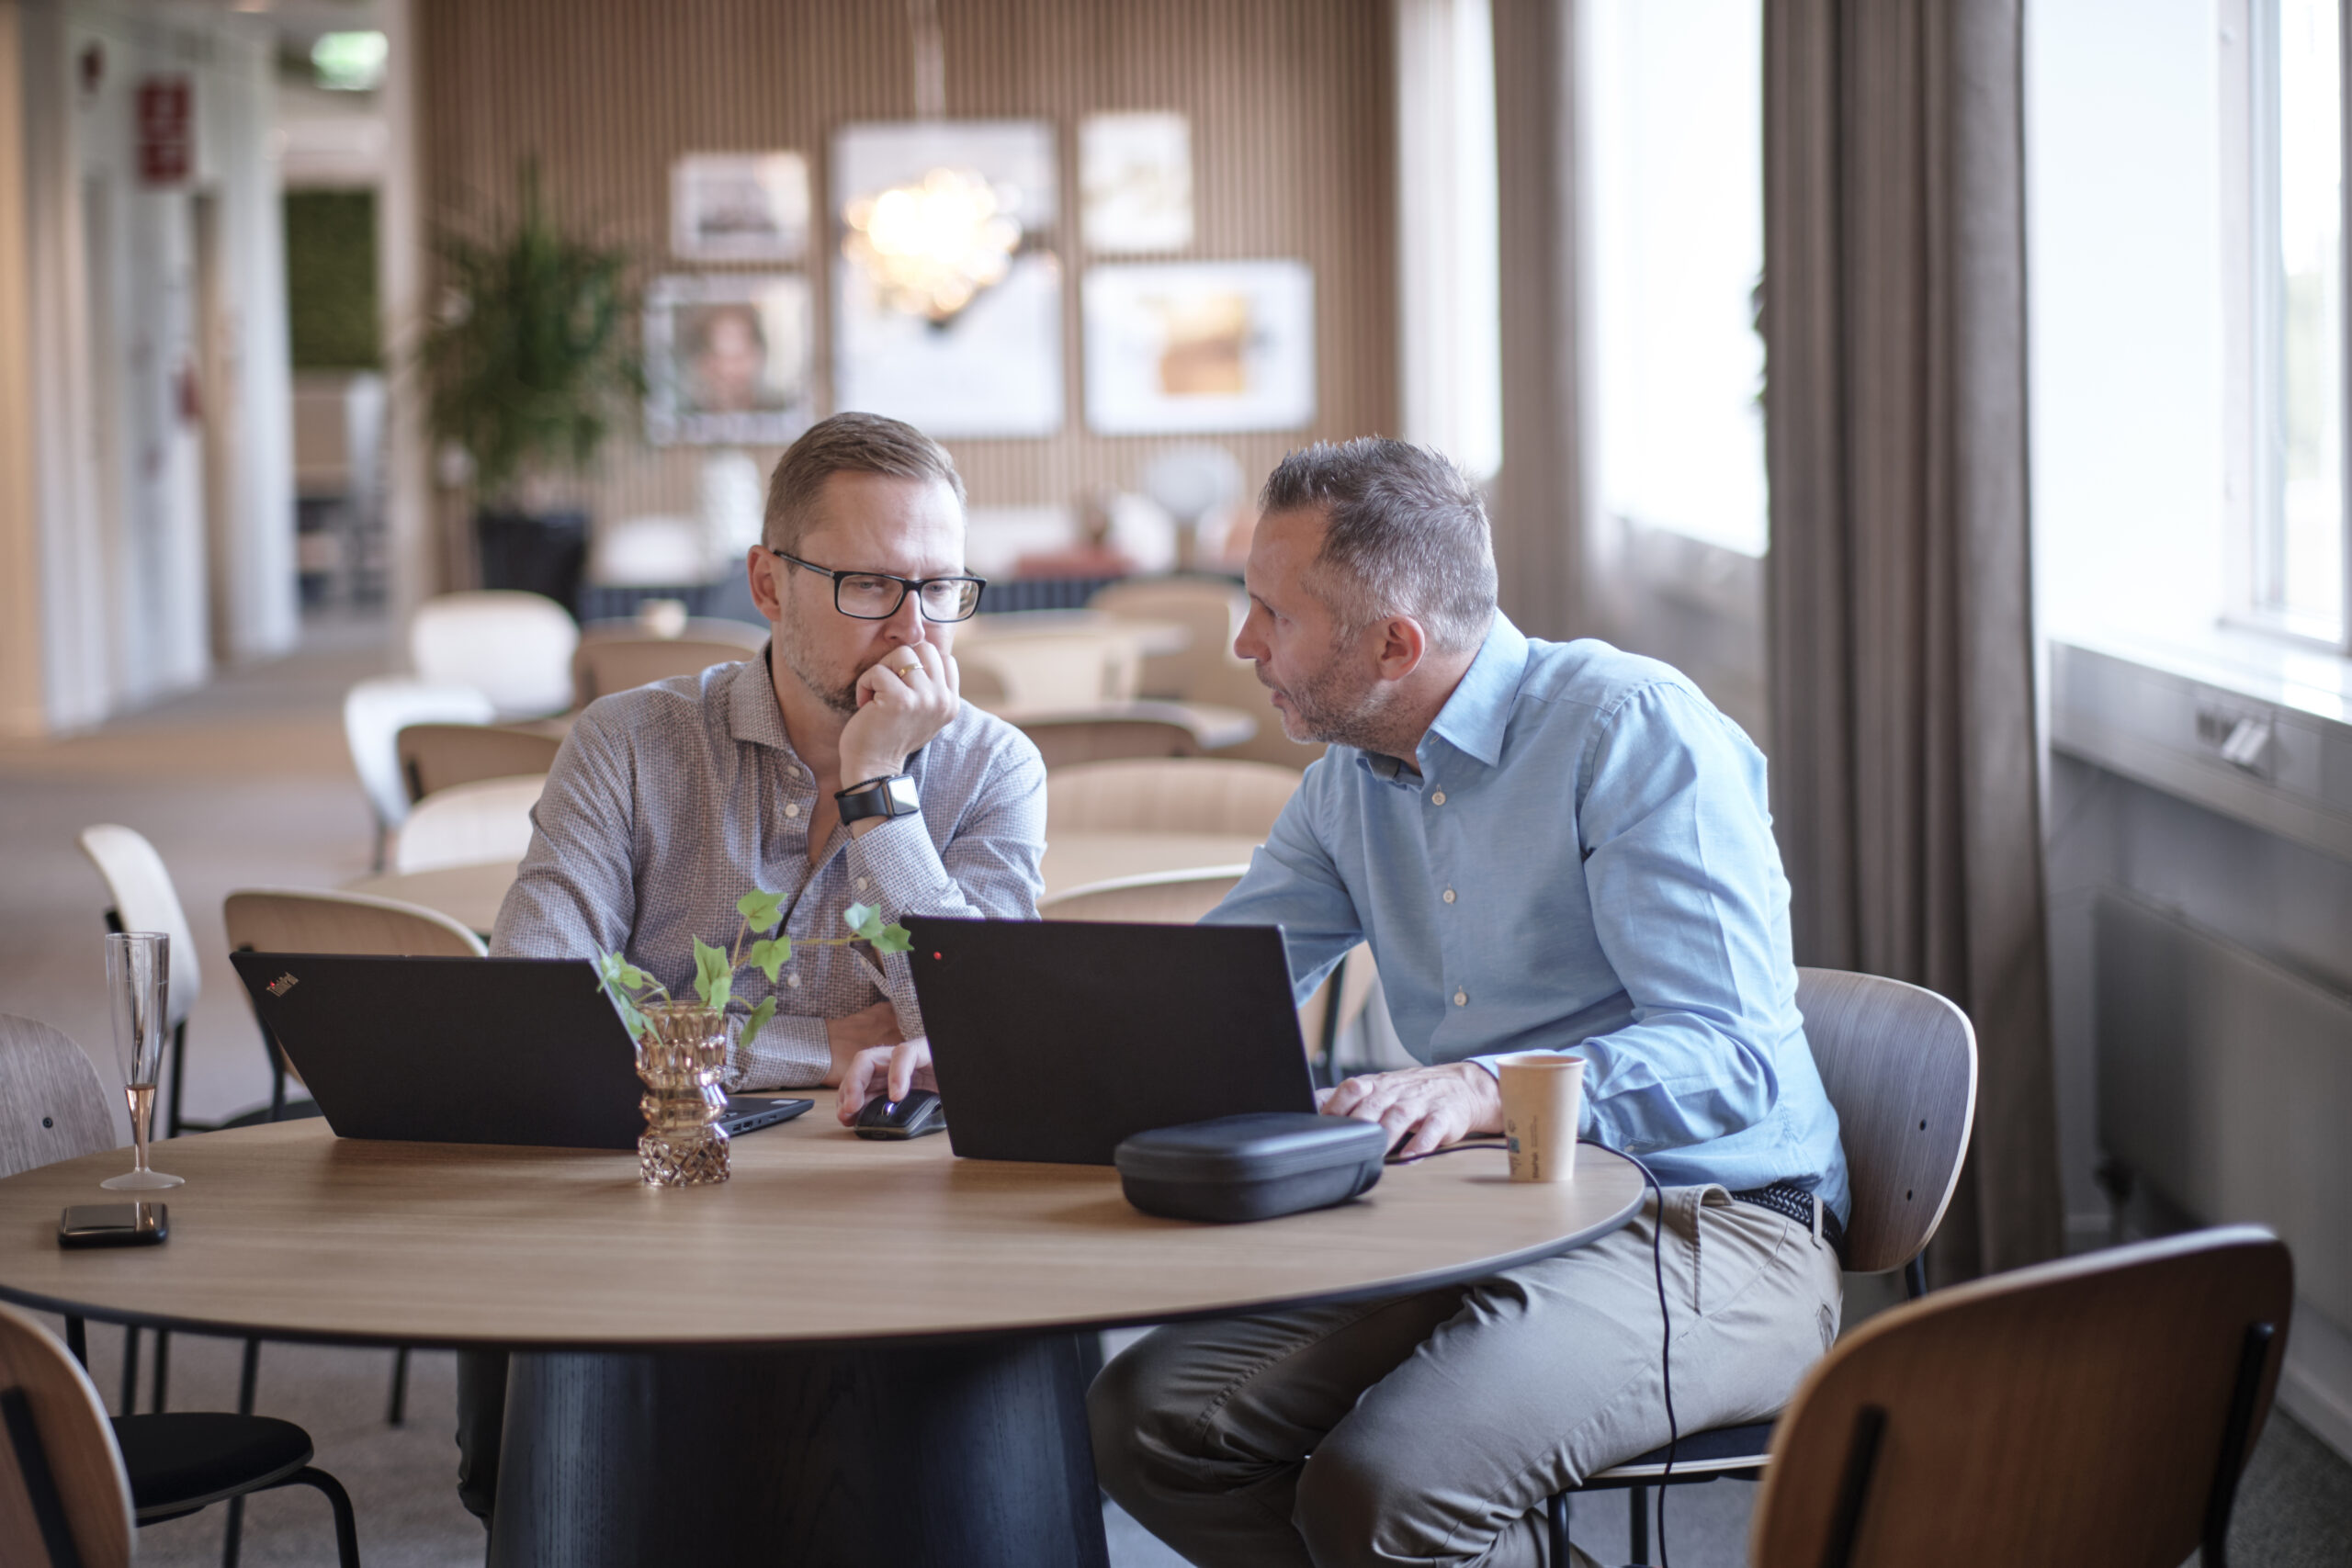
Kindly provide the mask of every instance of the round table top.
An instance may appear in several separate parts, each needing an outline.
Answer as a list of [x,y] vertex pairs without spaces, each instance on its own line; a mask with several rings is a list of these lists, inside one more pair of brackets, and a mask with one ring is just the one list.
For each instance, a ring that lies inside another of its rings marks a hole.
[[62,1207],[115,1200],[96,1183],[128,1167],[129,1150],[110,1150],[0,1179],[0,1296],[42,1309],[215,1333],[352,1342],[607,1348],[881,1341],[1160,1321],[1314,1301],[1388,1295],[1474,1279],[1581,1244],[1624,1224],[1639,1207],[1645,1183],[1630,1161],[1587,1147],[1570,1184],[1511,1184],[1499,1150],[1476,1149],[1389,1169],[1358,1201],[1252,1224],[1208,1225],[1150,1217],[1126,1204],[1113,1168],[956,1159],[944,1135],[901,1143],[861,1140],[832,1120],[832,1091],[818,1089],[814,1111],[735,1140],[733,1179],[719,1187],[655,1190],[639,1185],[634,1153],[338,1140],[316,1119],[159,1142],[153,1163],[187,1184],[155,1195],[170,1205],[171,1239],[157,1247],[62,1250],[55,1236]]
[[[1153,873],[1249,863],[1260,840],[1254,836],[1178,832],[1069,832],[1051,836],[1042,860],[1046,891],[1049,896],[1110,879]],[[345,890],[424,906],[455,919],[472,931],[488,934],[517,872],[515,863],[497,862],[443,867],[413,873],[375,875],[346,885]]]

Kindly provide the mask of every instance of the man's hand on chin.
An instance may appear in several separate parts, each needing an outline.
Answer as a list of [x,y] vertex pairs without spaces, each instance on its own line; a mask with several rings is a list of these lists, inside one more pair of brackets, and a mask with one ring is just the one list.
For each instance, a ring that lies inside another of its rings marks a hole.
[[1476,1063],[1464,1062],[1385,1072],[1352,1077],[1317,1096],[1322,1111],[1381,1123],[1388,1132],[1392,1152],[1404,1156],[1422,1155],[1466,1136],[1502,1133],[1502,1106],[1495,1077]]

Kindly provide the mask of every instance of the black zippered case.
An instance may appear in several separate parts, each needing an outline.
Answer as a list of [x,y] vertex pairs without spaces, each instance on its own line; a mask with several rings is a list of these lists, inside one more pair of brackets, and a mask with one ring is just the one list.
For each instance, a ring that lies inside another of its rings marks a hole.
[[1388,1141],[1387,1130],[1376,1122],[1308,1112],[1253,1112],[1141,1132],[1123,1140],[1114,1154],[1125,1196],[1139,1211],[1165,1217],[1219,1223],[1249,1222],[1338,1204],[1367,1192],[1379,1179]]

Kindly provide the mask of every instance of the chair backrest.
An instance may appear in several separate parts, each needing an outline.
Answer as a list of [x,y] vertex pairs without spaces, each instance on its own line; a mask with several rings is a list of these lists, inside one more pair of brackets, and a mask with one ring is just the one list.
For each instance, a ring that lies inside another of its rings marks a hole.
[[1844,1563],[2065,1563],[2071,1568],[2142,1568],[2187,1561],[2213,1523],[2225,1529],[2228,1500],[2269,1406],[2292,1304],[2292,1266],[2286,1248],[2266,1231],[2235,1226],[2101,1252],[1953,1286],[1868,1320],[1845,1337],[1808,1376],[1779,1421],[1751,1528],[1749,1560],[1760,1568],[1818,1568]]
[[546,774],[481,780],[439,792],[416,803],[394,849],[393,863],[396,873],[406,874],[453,865],[517,862],[528,849],[532,831],[531,812],[544,788]]
[[276,953],[314,953],[409,956],[484,956],[488,951],[480,938],[449,917],[421,906],[357,894],[288,888],[251,888],[233,892],[224,900],[223,912],[232,949]]
[[112,1109],[114,1100],[91,1060],[61,1031],[34,1020],[0,1013],[0,1178],[117,1145]]
[[1207,577],[1131,580],[1108,585],[1092,595],[1089,607],[1125,618],[1183,625],[1191,637],[1182,651],[1146,656],[1139,672],[1138,692],[1148,696],[1216,700],[1207,688],[1207,675],[1227,658],[1247,612],[1248,595],[1228,580]]
[[1326,1009],[1336,1007],[1339,1012],[1332,1023],[1332,1039],[1363,1014],[1377,979],[1376,964],[1368,943],[1361,943],[1343,957],[1340,964],[1299,1010],[1302,1036],[1313,1053],[1324,1039]]
[[957,639],[956,655],[973,700],[996,702],[1013,708],[1071,708],[1130,700],[1136,695],[1140,657],[1133,638],[1114,632],[1052,631],[988,635]]
[[6,1453],[9,1478],[0,1482],[0,1562],[30,1566],[71,1560],[49,1545],[50,1529],[67,1537],[84,1568],[122,1568],[130,1562],[135,1527],[129,1481],[102,1402],[83,1368],[37,1321],[14,1307],[0,1305],[0,1453]]
[[609,586],[684,587],[707,582],[714,566],[709,538],[699,521],[686,516],[646,515],[612,520],[595,529],[589,556],[588,577],[592,583]]
[[1121,759],[1063,765],[1049,773],[1047,781],[1048,832],[1144,830],[1249,834],[1263,839],[1303,778],[1297,772],[1268,763],[1207,758]]
[[674,638],[603,637],[582,640],[573,659],[573,678],[577,704],[583,705],[597,697],[682,675],[697,675],[713,665],[741,663],[755,653],[736,642],[684,637]]
[[411,802],[398,749],[397,736],[407,727],[428,723],[487,725],[497,716],[492,702],[480,691],[469,684],[432,684],[399,677],[361,681],[347,692],[344,710],[345,734],[354,767],[380,826],[394,829],[405,820]]
[[440,791],[489,779],[546,774],[551,769],[561,744],[561,738],[536,729],[512,726],[431,723],[404,726],[395,741],[410,804]]
[[119,825],[100,824],[85,829],[79,843],[107,887],[110,902],[121,929],[127,931],[161,931],[170,938],[166,1027],[175,1028],[186,1020],[201,992],[201,974],[193,936],[169,873],[151,842],[134,829]]
[[1249,868],[1245,864],[1185,869],[1110,879],[1052,894],[1039,901],[1038,911],[1043,919],[1180,924],[1195,923],[1224,898]]
[[428,682],[472,684],[488,697],[501,717],[539,716],[558,713],[572,705],[571,661],[579,639],[577,625],[560,604],[541,595],[512,591],[477,591],[443,595],[420,604],[410,626],[410,652],[418,678]]
[[1935,993],[1892,979],[1842,971],[1800,968],[1797,1002],[1818,1071],[1838,1118],[1851,1189],[1851,1213],[1846,1230],[1849,1268],[1860,1273],[1883,1271],[1905,1266],[1931,1239],[1957,1185],[1973,1123],[1977,1071],[1973,1030],[1962,1010]]
[[1074,764],[1127,758],[1196,758],[1202,751],[1194,730],[1182,724],[1161,718],[1080,716],[1043,714],[1014,714],[1007,716],[1036,745],[1048,772]]

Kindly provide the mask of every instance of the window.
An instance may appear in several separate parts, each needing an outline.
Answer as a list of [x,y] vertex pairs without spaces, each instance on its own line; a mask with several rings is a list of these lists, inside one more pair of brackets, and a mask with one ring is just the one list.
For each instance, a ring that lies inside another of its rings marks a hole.
[[1762,556],[1769,537],[1761,391],[1765,355],[1754,316],[1762,266],[1762,11],[1758,0],[1593,0],[1585,9],[1583,91],[1589,156],[1598,479],[1603,510],[1627,523],[1691,536],[1749,556]]
[[2243,142],[2224,147],[2225,233],[2235,234],[2230,262],[2245,278],[2236,300],[2244,387],[2231,408],[2247,490],[2243,511],[2244,616],[2258,626],[2343,647],[2346,637],[2346,442],[2342,0],[2244,0],[2243,34],[2225,23],[2224,99],[2236,112],[2224,119],[2245,126]]

